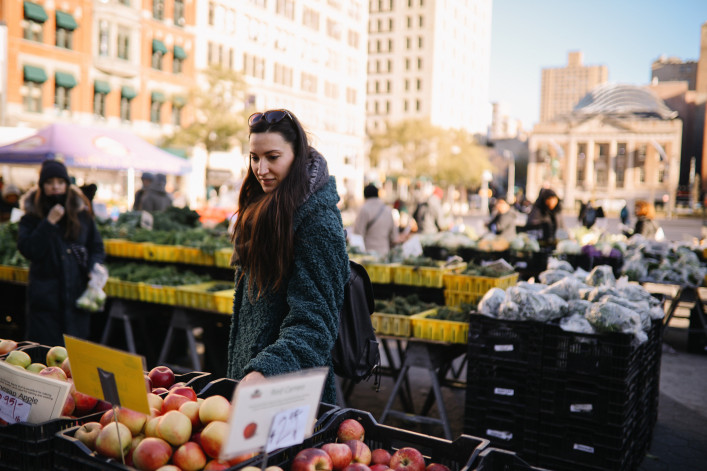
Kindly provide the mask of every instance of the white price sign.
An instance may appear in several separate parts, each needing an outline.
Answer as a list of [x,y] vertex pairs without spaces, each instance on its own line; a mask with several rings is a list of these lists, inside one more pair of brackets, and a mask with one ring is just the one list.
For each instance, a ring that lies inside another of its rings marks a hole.
[[276,449],[300,443],[312,433],[324,384],[328,373],[328,368],[314,368],[293,373],[267,378],[261,381],[240,385],[235,389],[232,404],[228,436],[222,448],[220,459],[227,460],[242,454],[265,450],[269,452]]
[[277,449],[302,443],[306,428],[306,421],[310,407],[307,405],[289,410],[286,410],[276,414],[273,419],[265,449],[267,453]]
[[13,423],[26,422],[31,409],[31,405],[18,399],[11,394],[2,392],[0,395],[0,418],[1,418],[9,423]]

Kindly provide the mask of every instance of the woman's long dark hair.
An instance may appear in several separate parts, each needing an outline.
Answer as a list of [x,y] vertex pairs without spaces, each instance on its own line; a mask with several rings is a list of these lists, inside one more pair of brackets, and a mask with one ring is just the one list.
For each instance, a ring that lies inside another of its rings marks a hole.
[[232,235],[232,240],[235,247],[233,261],[241,265],[244,271],[249,274],[249,291],[258,297],[269,287],[275,291],[282,287],[284,281],[290,270],[294,254],[294,242],[293,217],[296,209],[303,202],[308,190],[308,180],[307,165],[311,159],[309,145],[305,131],[295,116],[291,113],[276,123],[269,123],[262,118],[250,127],[250,135],[269,132],[280,134],[293,148],[294,159],[288,174],[270,194],[264,192],[250,164],[239,195],[237,216]]
[[[80,211],[86,211],[90,214],[90,204],[87,198],[79,191],[74,191],[69,184],[67,184],[66,195],[66,200],[64,204],[65,209],[65,213],[58,225],[64,229],[64,238],[69,241],[76,241],[79,236],[81,228],[81,223],[79,217]],[[40,186],[38,191],[35,192],[34,199],[34,205],[42,218],[46,217],[51,207],[42,187]]]

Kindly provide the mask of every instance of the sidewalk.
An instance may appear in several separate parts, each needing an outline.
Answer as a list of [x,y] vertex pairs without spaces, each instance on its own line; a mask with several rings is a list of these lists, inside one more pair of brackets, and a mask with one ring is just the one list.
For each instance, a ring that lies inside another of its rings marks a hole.
[[[697,355],[685,353],[685,333],[683,329],[670,327],[665,334],[661,370],[658,420],[654,432],[652,445],[649,452],[638,469],[642,471],[695,471],[707,469],[707,370],[707,355]],[[369,411],[375,419],[379,419],[394,383],[390,377],[382,377],[379,393],[372,389],[372,381],[357,385],[346,406]],[[453,437],[463,434],[465,390],[443,387],[442,391]],[[410,372],[411,389],[416,412],[420,410],[430,386],[427,371],[413,368]],[[443,437],[441,426],[418,424],[390,417],[385,424],[418,432]],[[396,398],[392,409],[403,410],[400,401]],[[430,417],[439,417],[436,405],[430,412]]]

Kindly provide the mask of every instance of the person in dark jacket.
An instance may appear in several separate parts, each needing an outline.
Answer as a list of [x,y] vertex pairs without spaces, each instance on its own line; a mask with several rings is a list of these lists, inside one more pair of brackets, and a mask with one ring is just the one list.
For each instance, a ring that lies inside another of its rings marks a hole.
[[63,334],[87,339],[90,333],[90,314],[77,308],[76,301],[86,288],[90,273],[95,263],[103,263],[105,256],[102,240],[89,209],[88,201],[79,189],[71,185],[66,167],[60,161],[48,160],[43,163],[40,171],[38,187],[29,191],[21,201],[25,213],[19,222],[18,249],[23,256],[30,260],[29,279],[27,289],[27,304],[26,339],[50,346],[63,345]]
[[509,241],[516,236],[516,218],[517,214],[514,208],[509,205],[505,198],[500,197],[495,200],[494,213],[492,218],[487,225],[487,226],[491,232]]
[[546,188],[541,190],[527,218],[526,228],[529,230],[540,230],[538,240],[545,245],[551,245],[555,243],[557,229],[563,227],[561,208],[561,203],[556,193],[552,189]]
[[140,210],[141,201],[144,194],[149,186],[154,182],[155,178],[154,174],[147,172],[143,172],[141,176],[142,188],[138,189],[135,193],[134,197],[133,210]]
[[172,206],[172,199],[166,191],[166,176],[163,174],[156,174],[154,180],[145,190],[140,200],[140,204],[136,207],[139,210],[150,212],[156,212],[163,211]]
[[12,184],[2,186],[2,196],[0,199],[0,222],[6,222],[10,220],[13,209],[19,209],[19,200],[21,193],[18,187]]
[[[235,247],[232,262],[236,267],[234,305],[229,342],[227,375],[246,384],[266,377],[314,367],[332,367],[331,351],[338,335],[339,315],[344,299],[344,287],[349,278],[349,265],[342,219],[337,204],[339,200],[334,177],[330,177],[326,160],[308,144],[307,136],[297,118],[288,110],[272,110],[255,114],[249,118],[250,144],[250,165],[239,194],[238,213],[232,236]],[[325,384],[322,401],[336,404],[335,378],[331,368]]]

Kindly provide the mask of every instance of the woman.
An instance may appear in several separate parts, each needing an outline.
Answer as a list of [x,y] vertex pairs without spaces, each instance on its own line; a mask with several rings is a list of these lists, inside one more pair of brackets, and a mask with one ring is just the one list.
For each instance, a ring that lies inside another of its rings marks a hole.
[[662,230],[654,220],[655,216],[655,210],[654,206],[646,201],[640,200],[635,202],[635,214],[637,219],[634,229],[633,234],[639,234],[648,239],[662,240]]
[[563,227],[561,211],[561,205],[557,195],[552,189],[542,189],[527,218],[526,228],[529,230],[540,229],[542,234],[538,238],[540,242],[546,245],[551,245],[555,243],[557,229]]
[[386,203],[379,198],[378,188],[374,184],[369,184],[364,189],[364,195],[365,201],[358,214],[354,223],[353,232],[362,236],[364,240],[366,251],[374,253],[381,257],[385,257],[398,239],[397,232],[391,209]]
[[77,187],[71,185],[66,167],[60,161],[48,160],[43,163],[40,171],[38,187],[28,192],[22,202],[25,213],[19,222],[18,248],[21,254],[30,260],[29,280],[27,289],[28,309],[27,314],[26,339],[50,346],[63,345],[63,334],[88,339],[90,332],[90,314],[77,308],[76,301],[86,288],[90,272],[95,263],[103,263],[105,257],[103,243],[94,221],[87,199]]
[[[232,236],[235,247],[232,262],[236,265],[234,306],[228,352],[228,377],[241,380],[241,384],[271,376],[313,367],[332,366],[331,351],[338,334],[339,312],[343,304],[344,286],[349,278],[348,258],[341,215],[337,205],[339,199],[334,178],[329,176],[326,160],[308,144],[307,136],[297,118],[288,110],[270,110],[263,113],[255,113],[249,118],[250,144],[250,166],[240,191],[238,215]],[[325,385],[322,401],[336,404],[334,375],[331,369]]]

